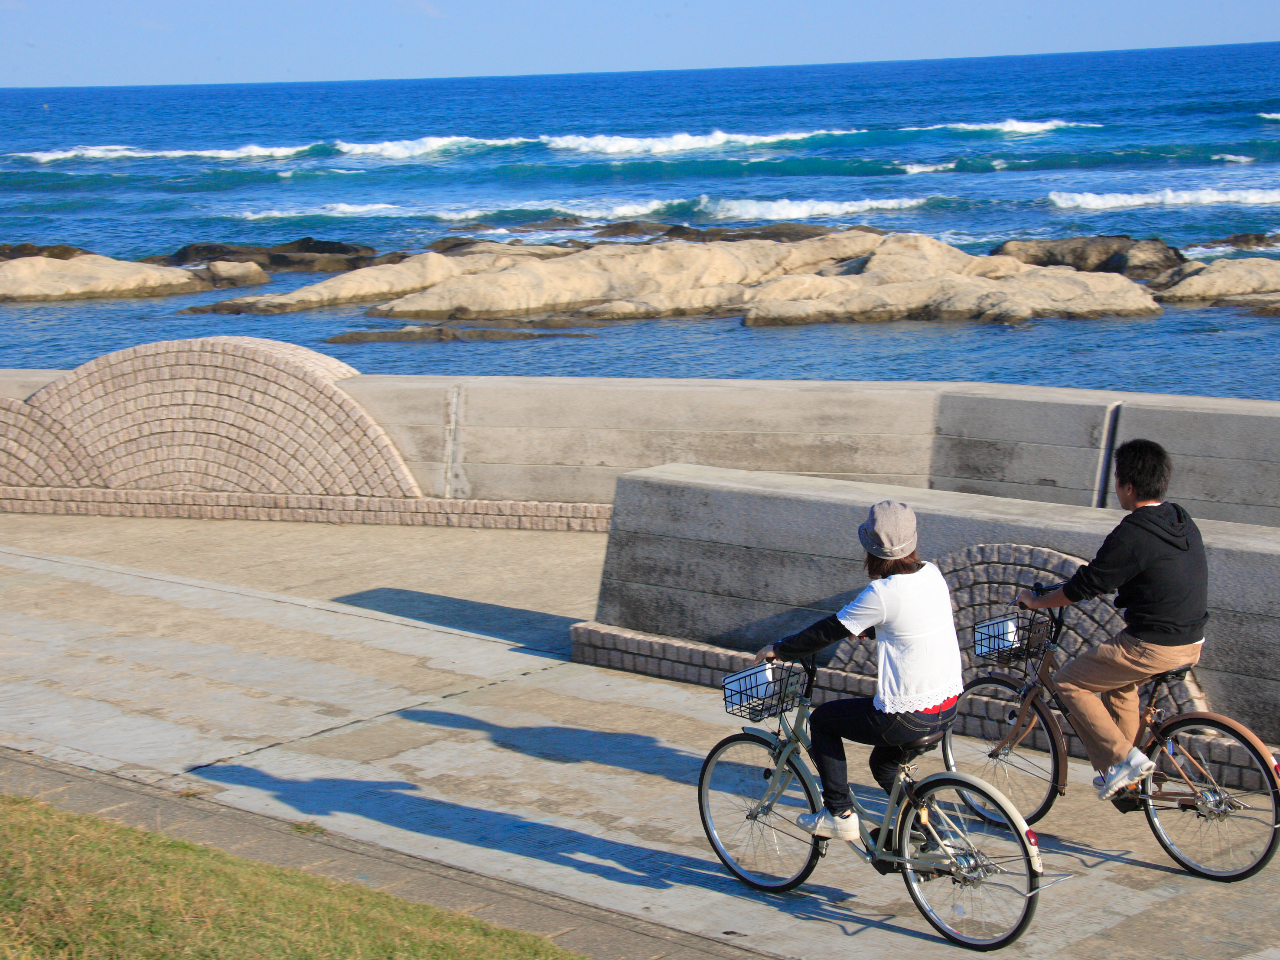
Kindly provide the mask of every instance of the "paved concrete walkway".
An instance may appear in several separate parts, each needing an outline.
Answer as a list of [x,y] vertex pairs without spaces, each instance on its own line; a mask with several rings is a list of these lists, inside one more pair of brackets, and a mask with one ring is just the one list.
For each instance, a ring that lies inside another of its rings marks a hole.
[[[936,957],[956,955],[924,924],[897,877],[882,877],[835,848],[804,888],[783,897],[755,894],[728,878],[707,847],[697,816],[694,784],[706,749],[735,727],[714,691],[568,663],[553,618],[571,619],[542,597],[541,610],[488,599],[429,603],[415,620],[369,608],[55,556],[15,546],[0,549],[0,652],[0,744],[173,791],[204,790],[204,809],[228,808],[285,820],[311,820],[344,837],[736,947],[784,957],[845,958],[855,949],[869,956]],[[1076,766],[1071,790],[1040,828],[1049,870],[1075,876],[1045,892],[1033,929],[1010,952],[1032,957],[1148,957],[1156,955],[1262,960],[1280,939],[1280,867],[1238,885],[1218,885],[1182,874],[1165,858],[1139,815],[1123,817],[1086,790],[1091,771]],[[366,578],[392,547],[352,540],[324,583],[337,584],[347,568],[358,590],[327,595],[362,598],[371,590],[407,590],[403,566]],[[246,567],[237,579],[270,586],[269,549],[315,567],[335,560],[314,555],[325,535],[304,531],[310,561],[277,525],[245,524],[279,543],[254,552],[252,533],[215,523],[245,544]],[[551,577],[557,549],[586,566],[592,535],[552,534],[529,555],[514,547],[491,548],[524,568],[494,576]],[[478,564],[485,548],[452,562],[458,544],[407,530],[418,565]],[[64,549],[89,535],[38,517]],[[192,539],[158,552],[196,567]],[[483,632],[463,631],[467,603],[476,604]],[[492,607],[510,608],[510,637]],[[558,938],[564,945],[603,957],[610,954]],[[853,775],[862,775],[864,757],[855,749]]]

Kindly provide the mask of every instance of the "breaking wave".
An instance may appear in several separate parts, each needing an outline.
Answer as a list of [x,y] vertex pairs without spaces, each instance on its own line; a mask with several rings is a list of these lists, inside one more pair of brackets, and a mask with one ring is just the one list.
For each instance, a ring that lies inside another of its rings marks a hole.
[[[234,215],[238,219],[248,220],[279,219],[286,219],[321,216],[342,217],[372,215],[388,216],[390,211],[399,211],[403,209],[397,205],[384,203],[364,204],[333,203],[303,210],[269,210],[253,212],[249,211]],[[403,213],[394,215],[406,215]]]
[[313,143],[304,146],[282,147],[266,147],[251,145],[229,150],[184,150],[150,151],[122,145],[84,146],[57,151],[42,151],[12,154],[12,156],[33,160],[42,163],[71,159],[98,159],[107,160],[122,159],[179,158],[192,157],[225,160],[268,158],[278,159],[298,156],[323,144]]
[[1258,116],[1264,119],[1272,120],[1276,120],[1280,121],[1280,113],[1259,113]]
[[901,210],[919,207],[927,202],[927,198],[894,198],[847,201],[792,200],[786,199],[768,201],[746,200],[718,200],[703,196],[698,203],[698,209],[716,219],[729,220],[792,220],[819,217],[835,217],[877,210]]
[[370,156],[391,159],[409,159],[451,149],[482,146],[507,146],[538,141],[525,138],[483,139],[459,136],[425,137],[414,140],[389,141],[365,144],[335,141],[334,146],[340,153],[350,156]]
[[953,161],[952,162],[937,164],[915,164],[905,163],[900,165],[903,170],[908,174],[913,174],[952,171],[956,169],[957,162]]
[[959,123],[941,124],[923,127],[907,127],[902,130],[918,131],[948,129],[965,132],[987,131],[1020,134],[1032,134],[1048,132],[1059,129],[1072,127],[1093,128],[1101,128],[1103,124],[1072,122],[1059,120],[1041,121],[1020,121],[1013,118],[1001,122],[981,124]]
[[787,141],[795,141],[824,136],[841,136],[862,133],[866,131],[851,130],[823,130],[766,135],[730,134],[717,130],[707,135],[694,135],[682,133],[664,137],[644,138],[605,135],[591,136],[543,136],[538,139],[550,148],[587,153],[622,154],[665,154],[712,148],[729,144],[746,146]]
[[1180,191],[1168,189],[1157,192],[1138,194],[1108,194],[1052,192],[1049,196],[1050,201],[1059,208],[1072,209],[1104,210],[1146,206],[1169,205],[1201,205],[1224,204],[1257,205],[1280,204],[1280,189],[1254,189],[1228,190],[1206,189]]

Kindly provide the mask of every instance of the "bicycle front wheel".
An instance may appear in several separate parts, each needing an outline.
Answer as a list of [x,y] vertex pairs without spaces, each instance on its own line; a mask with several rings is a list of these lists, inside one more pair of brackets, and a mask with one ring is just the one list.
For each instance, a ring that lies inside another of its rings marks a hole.
[[820,801],[806,777],[802,775],[796,759],[792,756],[776,781],[772,778],[777,767],[770,742],[754,734],[741,733],[725,739],[715,746],[703,764],[699,782],[699,809],[704,830],[717,856],[734,875],[753,888],[776,892],[792,889],[805,881],[815,868],[820,856],[820,840],[800,828],[795,821],[799,815],[818,810]]
[[[943,757],[947,770],[969,774],[993,786],[1011,802],[1029,825],[1045,817],[1058,795],[1055,780],[1060,744],[1054,735],[1047,708],[1039,698],[1030,702],[1026,728],[1015,731],[1022,706],[1021,688],[1012,682],[996,677],[979,677],[967,683],[958,702],[957,721],[947,732],[943,741]],[[990,818],[998,817],[998,810],[984,808],[975,796],[975,812]],[[1011,733],[1013,742],[1004,743]]]
[[[1025,930],[1035,915],[1040,881],[1026,836],[1011,828],[1013,813],[994,791],[967,780],[942,775],[923,781],[916,791],[919,808],[905,801],[899,811],[901,856],[909,860],[901,868],[909,895],[929,923],[949,941],[968,948],[983,951],[999,949],[1015,941]],[[981,810],[999,811],[1000,823],[977,812]],[[920,810],[927,810],[927,824]]]
[[1148,751],[1157,766],[1142,784],[1142,802],[1151,829],[1166,852],[1185,869],[1207,879],[1230,882],[1252,877],[1272,859],[1280,842],[1280,791],[1270,755],[1261,753],[1238,724],[1226,718],[1187,716],[1174,718],[1160,727]]

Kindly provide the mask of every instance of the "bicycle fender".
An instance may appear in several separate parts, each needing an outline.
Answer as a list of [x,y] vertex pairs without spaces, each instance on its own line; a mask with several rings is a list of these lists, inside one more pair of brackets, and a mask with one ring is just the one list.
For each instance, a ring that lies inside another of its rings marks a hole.
[[[1013,815],[1012,819],[1014,827],[1025,840],[1029,831],[1028,826],[1011,801],[992,785],[976,777],[960,772],[940,772],[929,775],[917,783],[917,789],[939,780],[958,780],[969,783],[990,793],[1000,800]],[[1044,868],[1038,844],[1028,844],[1032,865],[1037,874],[1044,874]]]
[[1277,760],[1270,747],[1266,746],[1261,739],[1243,724],[1229,717],[1204,711],[1174,714],[1153,725],[1150,732],[1153,737],[1159,739],[1165,726],[1175,721],[1190,719],[1211,720],[1234,728],[1241,738],[1250,743],[1260,754],[1263,758],[1271,758],[1273,779],[1275,775],[1275,765]]
[[777,747],[781,741],[775,733],[762,728],[745,726],[740,728],[743,733],[754,735],[758,736],[770,742],[771,747]]

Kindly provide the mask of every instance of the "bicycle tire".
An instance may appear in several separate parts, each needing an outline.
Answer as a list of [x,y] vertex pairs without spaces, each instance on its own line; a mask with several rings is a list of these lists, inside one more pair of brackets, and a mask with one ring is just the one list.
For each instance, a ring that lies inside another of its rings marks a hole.
[[[1000,676],[977,677],[967,683],[958,701],[957,720],[946,732],[942,746],[944,764],[949,771],[969,774],[993,786],[1009,800],[1029,826],[1046,816],[1058,795],[1054,776],[1061,762],[1059,738],[1053,734],[1056,727],[1043,700],[1038,698],[1030,703],[1036,723],[1023,741],[1000,757],[989,756],[1016,721],[1021,705],[1021,686]],[[967,718],[964,734],[955,731],[962,717]]]
[[[1280,844],[1280,790],[1269,752],[1260,752],[1255,739],[1241,724],[1224,717],[1191,714],[1173,717],[1154,730],[1147,753],[1158,765],[1143,781],[1141,802],[1149,824],[1162,848],[1183,868],[1200,877],[1221,882],[1234,882],[1253,876],[1270,862]],[[1221,762],[1230,757],[1232,765]],[[1159,774],[1167,779],[1159,784]]]
[[821,802],[808,779],[803,775],[795,757],[788,759],[786,781],[761,815],[755,808],[763,799],[776,765],[771,741],[756,734],[740,733],[722,740],[708,753],[699,777],[699,811],[704,830],[716,855],[738,879],[755,889],[776,892],[790,890],[804,882],[814,870],[821,855],[821,840],[802,830],[794,821],[797,814],[818,811]]
[[[993,789],[968,780],[941,774],[922,781],[915,790],[918,807],[905,799],[898,812],[899,832],[899,855],[908,859],[940,854],[930,829],[943,841],[949,861],[936,871],[919,870],[904,861],[901,870],[910,897],[930,925],[952,943],[981,952],[1003,948],[1018,939],[1031,923],[1036,911],[1041,874],[1036,869],[1028,838],[1021,830],[1008,828],[1016,822],[1013,812]],[[970,798],[980,795],[982,804],[1003,811],[1000,824],[979,814]],[[919,808],[929,809],[928,827],[919,824]],[[926,843],[919,842],[920,833],[926,834]]]

